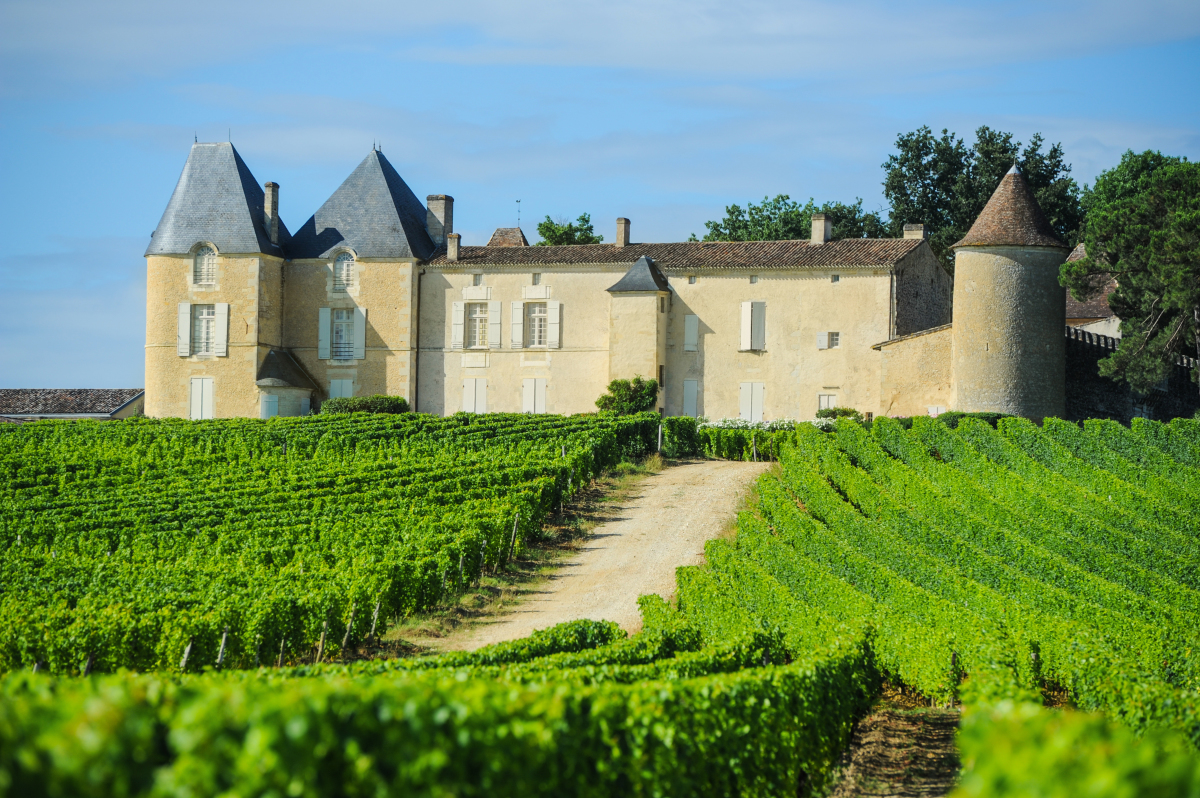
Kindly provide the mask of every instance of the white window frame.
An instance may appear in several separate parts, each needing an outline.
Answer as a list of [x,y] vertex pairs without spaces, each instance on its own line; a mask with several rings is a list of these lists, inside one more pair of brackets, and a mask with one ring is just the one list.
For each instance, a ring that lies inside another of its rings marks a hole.
[[543,378],[524,378],[522,388],[522,413],[546,414],[546,400],[547,380]]
[[217,254],[215,248],[210,245],[204,245],[199,247],[194,255],[192,281],[194,285],[215,285],[217,281]]
[[818,394],[818,410],[822,410],[831,409],[837,407],[837,394]]
[[471,302],[465,304],[464,329],[464,338],[463,345],[464,349],[488,349],[489,335],[489,302]]
[[548,348],[549,338],[549,319],[548,302],[525,302],[524,314],[525,322],[523,338],[523,348],[539,348],[544,349]]
[[741,318],[739,351],[765,351],[765,317],[766,301],[747,301],[741,303]]
[[532,285],[537,286],[541,285],[542,273],[532,273]]
[[840,332],[834,331],[829,332],[828,344],[828,348],[833,349],[840,348]]
[[192,304],[191,309],[191,343],[190,350],[192,355],[215,355],[217,347],[217,304]]
[[333,278],[332,291],[339,293],[344,293],[354,288],[354,270],[355,258],[353,254],[344,251],[336,257],[333,266]]
[[463,382],[463,412],[482,414],[487,413],[487,378],[465,378]]
[[336,308],[331,310],[330,347],[330,358],[336,360],[350,360],[355,359],[355,314],[353,308]]

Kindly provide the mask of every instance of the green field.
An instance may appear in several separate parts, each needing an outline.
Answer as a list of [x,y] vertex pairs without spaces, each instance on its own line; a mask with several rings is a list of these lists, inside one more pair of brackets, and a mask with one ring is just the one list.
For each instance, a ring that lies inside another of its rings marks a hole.
[[[326,658],[368,634],[376,604],[383,618],[410,614],[506,560],[537,529],[549,507],[602,468],[654,446],[656,417],[336,417],[299,420],[30,425],[0,434],[4,551],[1,613],[5,677],[0,690],[0,793],[11,795],[819,795],[853,727],[891,680],[942,704],[965,704],[963,795],[1194,795],[1200,787],[1200,423],[1027,422],[962,419],[954,430],[937,420],[840,422],[828,433],[807,424],[769,438],[780,465],[762,478],[734,538],[710,541],[705,567],[679,569],[676,605],[643,598],[644,630],[631,638],[608,623],[576,622],[476,652],[423,659],[312,663],[324,630]],[[712,441],[671,423],[667,444],[677,454],[712,452]],[[1065,692],[1081,712],[1044,709],[1043,694]],[[254,667],[282,644],[290,667]],[[78,678],[90,658],[93,671],[136,670]],[[63,675],[32,673],[34,662]]]

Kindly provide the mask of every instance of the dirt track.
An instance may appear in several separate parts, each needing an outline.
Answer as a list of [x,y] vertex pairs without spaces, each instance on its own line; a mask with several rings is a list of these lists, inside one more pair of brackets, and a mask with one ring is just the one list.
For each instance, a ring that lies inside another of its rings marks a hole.
[[612,509],[609,519],[595,528],[578,554],[565,562],[546,587],[492,623],[476,628],[464,644],[467,649],[526,636],[536,630],[574,619],[614,620],[631,633],[641,626],[636,598],[653,592],[668,598],[675,592],[675,567],[702,563],[704,542],[718,535],[733,516],[743,494],[768,464],[713,460],[692,462],[671,466],[641,482],[627,500]]

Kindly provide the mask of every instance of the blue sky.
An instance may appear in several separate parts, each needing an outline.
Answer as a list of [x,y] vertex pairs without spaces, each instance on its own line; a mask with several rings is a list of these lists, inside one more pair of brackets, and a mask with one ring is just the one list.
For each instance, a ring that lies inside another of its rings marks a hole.
[[494,228],[516,223],[516,199],[531,239],[538,219],[591,213],[599,232],[612,241],[615,216],[630,216],[634,241],[681,241],[729,205],[784,192],[798,199],[853,201],[884,211],[881,166],[898,134],[925,124],[968,137],[979,124],[1062,143],[1081,184],[1115,163],[1126,148],[1200,157],[1200,4],[1194,2],[794,2],[626,1],[256,3],[72,2],[4,0],[0,15],[0,201],[10,238],[0,254],[0,387],[130,387],[143,385],[145,265],[141,255],[173,189],[192,141],[232,140],[260,182],[280,182],[282,218],[293,231],[306,220],[377,142],[418,196],[446,192],[456,197],[455,226],[469,244],[483,244]]

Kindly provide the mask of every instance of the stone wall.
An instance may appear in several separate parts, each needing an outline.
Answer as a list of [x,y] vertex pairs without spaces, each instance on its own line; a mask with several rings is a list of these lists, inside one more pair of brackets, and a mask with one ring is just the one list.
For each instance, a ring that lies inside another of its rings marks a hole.
[[905,336],[951,323],[953,279],[945,270],[929,248],[924,246],[918,248],[901,260],[896,269],[895,314],[895,336]]
[[1109,418],[1128,424],[1133,415],[1141,415],[1164,421],[1177,417],[1192,417],[1200,407],[1200,393],[1191,378],[1191,369],[1195,368],[1196,360],[1183,357],[1168,378],[1166,387],[1153,390],[1146,396],[1136,395],[1127,384],[1099,375],[1098,362],[1111,355],[1120,343],[1118,339],[1091,333],[1076,328],[1066,327],[1066,419],[1077,421],[1089,418]]
[[931,408],[953,408],[951,367],[952,361],[952,325],[945,325],[904,337],[876,346],[882,353],[879,416],[904,417],[929,414]]

